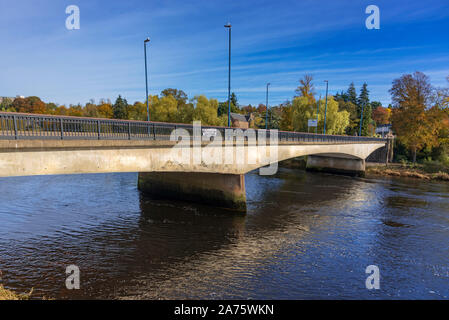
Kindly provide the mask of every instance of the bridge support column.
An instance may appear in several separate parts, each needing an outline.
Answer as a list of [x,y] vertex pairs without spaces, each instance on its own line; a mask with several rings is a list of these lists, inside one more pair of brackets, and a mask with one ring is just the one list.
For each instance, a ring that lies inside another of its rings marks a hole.
[[246,196],[244,175],[208,173],[176,172],[140,172],[138,180],[138,188],[144,193],[156,198],[163,199],[170,199],[202,203],[220,207],[227,208],[242,212],[246,212]]
[[307,164],[306,166],[307,170],[316,171],[336,173],[340,173],[352,175],[359,175],[363,176],[365,172],[365,160],[361,159],[345,158],[326,156],[311,155],[307,157]]

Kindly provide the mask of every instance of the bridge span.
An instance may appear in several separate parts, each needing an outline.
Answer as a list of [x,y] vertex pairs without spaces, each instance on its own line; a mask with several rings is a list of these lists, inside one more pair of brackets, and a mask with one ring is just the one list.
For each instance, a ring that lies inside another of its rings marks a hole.
[[387,147],[386,139],[258,130],[245,130],[206,126],[200,127],[194,125],[148,122],[8,113],[0,113],[0,177],[39,175],[123,172],[139,172],[139,189],[152,196],[162,198],[175,198],[206,203],[242,211],[246,210],[246,200],[244,178],[245,173],[257,169],[263,174],[272,174],[276,172],[278,161],[307,155],[307,167],[311,169],[362,174],[365,170],[365,159],[376,150]]

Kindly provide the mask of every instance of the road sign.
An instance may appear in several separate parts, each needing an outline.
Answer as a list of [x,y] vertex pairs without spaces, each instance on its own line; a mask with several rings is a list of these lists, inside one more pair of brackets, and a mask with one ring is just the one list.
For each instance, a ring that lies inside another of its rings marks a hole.
[[317,119],[309,119],[308,122],[308,127],[317,127]]
[[202,129],[202,133],[204,137],[216,137],[217,135],[217,129],[209,128],[205,129]]

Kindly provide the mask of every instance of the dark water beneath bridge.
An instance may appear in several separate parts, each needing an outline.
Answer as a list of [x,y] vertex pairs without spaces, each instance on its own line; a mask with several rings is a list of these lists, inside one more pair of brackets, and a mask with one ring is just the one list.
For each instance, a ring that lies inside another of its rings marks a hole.
[[[136,187],[137,174],[107,174],[6,178],[0,179],[0,267],[3,285],[19,292],[26,292],[33,288],[35,297],[66,298],[171,298],[307,299],[312,298],[337,298],[350,299],[403,298],[448,299],[449,292],[449,184],[399,179],[363,179],[332,175],[308,173],[299,170],[281,169],[276,176],[265,178],[252,173],[246,176],[248,211],[247,216],[236,216],[224,211],[192,204],[153,201],[141,195]],[[70,291],[65,288],[66,267],[73,264],[81,269],[81,290]],[[376,264],[380,270],[380,290],[366,290],[365,267]]]

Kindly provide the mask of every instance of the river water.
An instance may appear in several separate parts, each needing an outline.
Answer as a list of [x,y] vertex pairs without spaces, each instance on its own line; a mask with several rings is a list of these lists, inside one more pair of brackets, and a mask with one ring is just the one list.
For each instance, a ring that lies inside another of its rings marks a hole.
[[[136,186],[137,173],[0,178],[0,268],[3,285],[18,292],[28,292],[33,287],[33,297],[78,299],[84,298],[145,299],[331,299],[448,299],[449,292],[449,184],[407,179],[367,179],[314,173],[282,168],[276,176],[264,177],[252,172],[246,175],[248,214],[244,216],[208,207],[188,203],[155,201],[141,195]],[[69,290],[65,288],[66,268],[71,264],[80,268],[80,290]],[[380,274],[380,289],[367,290],[365,268],[370,265],[378,266]]]

